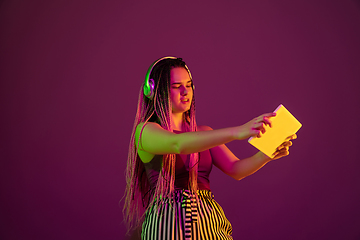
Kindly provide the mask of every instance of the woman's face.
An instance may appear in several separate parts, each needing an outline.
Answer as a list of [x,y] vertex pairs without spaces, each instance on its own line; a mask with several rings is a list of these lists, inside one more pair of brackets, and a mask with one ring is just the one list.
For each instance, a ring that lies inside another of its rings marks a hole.
[[192,81],[186,69],[181,67],[179,67],[171,69],[170,74],[170,96],[172,104],[172,112],[175,113],[182,113],[188,111],[190,108],[193,96]]

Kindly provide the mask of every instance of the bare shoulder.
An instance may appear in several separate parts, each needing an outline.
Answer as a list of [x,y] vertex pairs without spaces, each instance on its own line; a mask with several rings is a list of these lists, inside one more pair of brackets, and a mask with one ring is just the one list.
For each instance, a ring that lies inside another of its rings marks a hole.
[[136,128],[136,132],[140,132],[146,127],[148,129],[164,129],[157,123],[151,122],[147,122],[146,124],[143,122],[142,122],[138,124]]
[[162,129],[160,125],[156,123],[152,122],[147,122],[146,124],[143,122],[139,123],[136,127],[135,134],[136,145],[137,143],[139,138],[142,134],[146,126],[146,129],[147,131],[152,129],[156,129],[160,128]]
[[213,130],[210,126],[204,125],[199,125],[201,126],[197,126],[197,130],[200,131],[206,131]]
[[[144,138],[146,142],[147,140],[151,141],[154,141],[159,138],[163,137],[167,137],[172,134],[175,134],[165,129],[157,123],[153,122],[148,122],[144,123],[142,122],[137,125],[135,132],[136,141],[141,138],[143,142]],[[144,142],[140,143],[143,144],[143,143]]]

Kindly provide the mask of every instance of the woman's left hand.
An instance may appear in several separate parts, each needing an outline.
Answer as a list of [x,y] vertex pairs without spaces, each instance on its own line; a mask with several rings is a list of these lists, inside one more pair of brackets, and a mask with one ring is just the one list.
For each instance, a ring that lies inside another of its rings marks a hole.
[[278,159],[285,156],[289,155],[289,147],[292,146],[292,142],[289,140],[293,140],[297,138],[296,134],[292,135],[287,138],[286,138],[285,142],[280,145],[277,149],[273,155],[272,161],[273,160]]

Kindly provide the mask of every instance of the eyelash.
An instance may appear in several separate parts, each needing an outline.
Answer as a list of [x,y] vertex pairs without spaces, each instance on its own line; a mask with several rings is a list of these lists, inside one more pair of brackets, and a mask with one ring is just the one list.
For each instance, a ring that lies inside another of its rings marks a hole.
[[[171,88],[177,89],[181,87],[181,85],[177,87],[173,87]],[[187,85],[186,88],[191,88],[192,86],[191,85]]]

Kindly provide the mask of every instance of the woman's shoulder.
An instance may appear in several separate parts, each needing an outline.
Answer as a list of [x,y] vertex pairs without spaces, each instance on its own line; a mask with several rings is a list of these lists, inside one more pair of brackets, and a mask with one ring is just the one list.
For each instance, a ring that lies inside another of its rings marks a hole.
[[197,125],[197,130],[200,131],[206,131],[213,130],[210,126],[204,125],[199,125],[198,127]]
[[135,131],[135,135],[136,139],[139,139],[139,137],[146,133],[147,136],[156,137],[167,137],[170,132],[162,127],[161,125],[155,122],[140,122],[136,127]]
[[[154,129],[160,129],[164,130],[158,123],[152,122],[145,122],[147,123],[141,122],[136,127],[136,132],[141,132],[142,129],[146,126],[147,128]],[[204,125],[198,125],[197,127],[197,131],[206,131],[213,130],[210,126]]]
[[162,128],[158,123],[152,122],[140,122],[136,127],[136,131],[139,131],[145,127],[145,126],[149,126],[157,128]]

